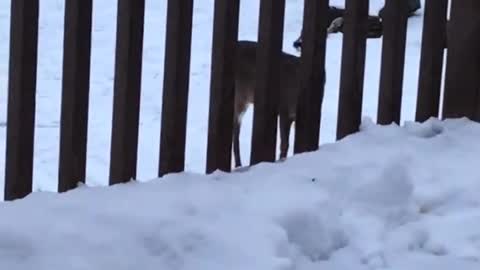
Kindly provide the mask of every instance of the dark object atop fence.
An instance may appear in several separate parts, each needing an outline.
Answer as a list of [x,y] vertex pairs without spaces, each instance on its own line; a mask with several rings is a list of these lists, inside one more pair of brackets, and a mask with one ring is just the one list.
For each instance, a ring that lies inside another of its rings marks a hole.
[[[405,0],[407,3],[407,14],[409,17],[414,15],[416,11],[420,9],[421,7],[421,5],[420,0]],[[378,14],[382,19],[385,15],[384,16],[385,8],[381,8]]]

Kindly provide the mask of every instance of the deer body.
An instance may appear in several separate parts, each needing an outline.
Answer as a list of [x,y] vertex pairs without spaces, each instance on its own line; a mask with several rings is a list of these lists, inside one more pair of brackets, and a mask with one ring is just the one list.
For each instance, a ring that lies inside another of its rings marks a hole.
[[[254,99],[256,86],[256,54],[258,43],[250,41],[238,41],[237,45],[235,59],[235,95],[233,127],[233,147],[236,167],[241,166],[240,147],[239,139],[242,117],[248,106],[254,103]],[[289,147],[289,135],[292,122],[295,121],[298,97],[301,89],[300,58],[296,56],[282,52],[280,60],[281,65],[279,78],[280,82],[278,91],[277,102],[277,112],[280,118],[281,151],[280,158],[285,158]]]

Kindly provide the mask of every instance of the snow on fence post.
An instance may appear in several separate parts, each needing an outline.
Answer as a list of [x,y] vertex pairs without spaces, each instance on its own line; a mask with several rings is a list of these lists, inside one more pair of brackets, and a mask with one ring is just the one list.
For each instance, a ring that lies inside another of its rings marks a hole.
[[446,44],[446,26],[447,20],[448,0],[426,0],[425,5],[421,53],[418,87],[416,113],[415,121],[422,122],[427,120],[431,117],[439,117],[439,108],[441,92],[442,75],[444,51]]
[[254,113],[250,163],[252,165],[262,162],[273,162],[276,158],[277,117],[276,105],[278,100],[279,74],[280,69],[279,62],[282,50],[285,8],[285,0],[260,0],[260,13],[258,37],[256,87],[254,101]]
[[304,5],[304,14],[302,36],[302,53],[301,57],[302,73],[302,88],[297,106],[297,117],[295,127],[295,135],[294,152],[299,153],[317,150],[319,145],[319,139],[322,103],[324,94],[325,68],[326,40],[327,35],[326,30],[328,26],[328,12],[329,0],[305,0]]
[[346,11],[344,27],[344,33],[342,55],[342,61],[340,85],[337,127],[337,133],[336,135],[338,140],[358,131],[361,123],[363,92],[365,64],[366,50],[366,43],[368,22],[369,0],[346,0]]
[[144,27],[145,0],[118,0],[117,27],[115,68],[113,118],[112,127],[110,171],[109,184],[114,184],[131,180],[136,178],[137,152],[138,142],[139,119],[142,61],[143,39]]
[[220,0],[215,0],[213,40],[212,55],[212,66],[210,92],[209,119],[207,157],[206,172],[210,173],[218,169],[225,171],[231,171],[231,163],[232,131],[233,125],[232,121],[234,112],[234,68],[235,50],[238,37],[239,11],[239,0],[232,0],[228,1]]
[[8,98],[7,135],[6,148],[5,181],[4,200],[13,200],[22,198],[31,193],[32,189],[35,113],[35,102],[37,67],[38,37],[39,0],[16,0],[11,2],[10,48]]
[[162,114],[160,148],[159,177],[169,173],[180,172],[184,170],[185,160],[185,153],[186,135],[189,80],[190,62],[192,31],[193,5],[193,0],[168,0],[165,58]]
[[480,1],[476,0],[454,0],[451,5],[451,13],[448,28],[448,40],[447,59],[445,83],[443,110],[443,118],[449,118],[468,117],[472,120],[480,121],[480,72],[479,68],[480,64]]
[[383,22],[383,36],[382,53],[378,111],[377,115],[378,119],[377,122],[380,124],[400,123],[402,94],[405,59],[406,36],[408,13],[407,0],[386,0]]
[[58,192],[64,192],[76,188],[78,182],[84,182],[86,170],[87,134],[88,118],[88,108],[90,73],[91,45],[92,11],[92,0],[70,0],[65,2],[65,12],[63,58],[62,103],[60,138],[59,169],[59,175]]

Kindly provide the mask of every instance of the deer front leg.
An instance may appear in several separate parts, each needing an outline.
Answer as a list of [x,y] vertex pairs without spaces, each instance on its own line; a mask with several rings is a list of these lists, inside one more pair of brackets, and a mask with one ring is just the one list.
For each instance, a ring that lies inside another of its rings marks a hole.
[[280,159],[282,160],[286,158],[288,152],[289,146],[289,138],[291,125],[293,121],[294,120],[289,117],[288,113],[281,113],[280,116],[280,126],[281,144]]
[[234,120],[233,133],[233,147],[235,163],[235,167],[240,167],[242,166],[240,152],[240,144],[239,140],[240,132],[240,121],[237,119]]

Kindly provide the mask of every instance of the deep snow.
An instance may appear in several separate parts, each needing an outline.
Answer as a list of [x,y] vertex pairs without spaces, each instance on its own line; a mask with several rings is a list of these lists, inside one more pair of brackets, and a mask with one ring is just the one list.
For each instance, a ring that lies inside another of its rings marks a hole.
[[38,192],[20,201],[1,203],[0,211],[0,268],[13,270],[42,269],[155,269],[176,270],[223,269],[278,270],[343,269],[448,270],[453,269],[472,270],[480,268],[480,180],[478,168],[480,125],[463,119],[441,122],[434,120],[422,125],[410,123],[402,128],[395,126],[377,127],[366,118],[361,132],[337,143],[322,145],[321,151],[296,156],[280,164],[261,164],[246,171],[229,174],[218,173],[208,176],[190,173],[172,175],[145,183],[132,182],[111,187],[83,187],[65,194]]

